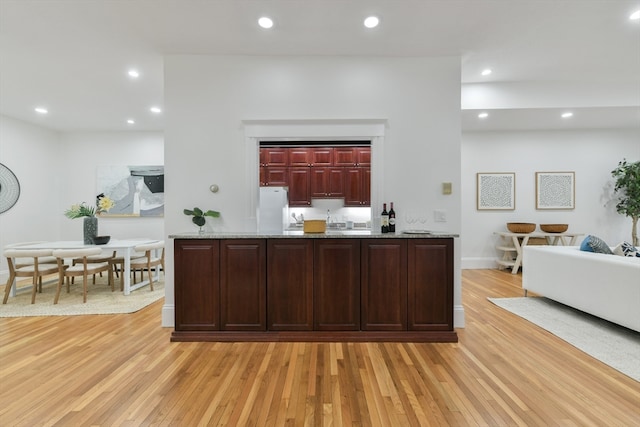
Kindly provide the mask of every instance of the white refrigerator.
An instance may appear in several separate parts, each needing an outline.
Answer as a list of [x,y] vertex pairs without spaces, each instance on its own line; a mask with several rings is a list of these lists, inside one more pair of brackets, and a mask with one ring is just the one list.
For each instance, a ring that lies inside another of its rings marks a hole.
[[287,228],[288,214],[288,187],[260,187],[258,217],[258,233],[281,233]]

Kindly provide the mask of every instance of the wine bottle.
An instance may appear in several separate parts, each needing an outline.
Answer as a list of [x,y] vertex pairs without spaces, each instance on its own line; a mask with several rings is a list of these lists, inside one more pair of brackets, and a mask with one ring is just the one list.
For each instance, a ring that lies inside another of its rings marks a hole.
[[389,219],[389,232],[394,233],[395,233],[396,229],[396,214],[393,206],[393,202],[390,202]]
[[383,210],[381,214],[381,232],[384,233],[388,233],[389,231],[389,215],[387,211],[387,207],[386,203],[383,203]]

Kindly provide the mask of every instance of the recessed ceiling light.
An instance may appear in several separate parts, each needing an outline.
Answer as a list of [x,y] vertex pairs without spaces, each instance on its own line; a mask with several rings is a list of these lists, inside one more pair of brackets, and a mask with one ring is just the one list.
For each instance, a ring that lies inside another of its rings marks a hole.
[[271,19],[267,17],[261,17],[260,19],[259,17],[258,23],[260,26],[261,27],[267,29],[272,28],[274,24],[272,19]]
[[34,109],[37,113],[42,114],[48,114],[48,110],[46,108],[42,107],[37,107]]
[[491,74],[492,72],[492,70],[490,69],[484,69],[481,73],[482,76],[486,76]]
[[629,17],[630,20],[640,20],[640,10],[638,10],[631,14]]
[[378,26],[379,22],[379,18],[375,16],[368,16],[364,21],[364,23],[365,27],[370,28],[374,28]]
[[139,73],[137,70],[133,69],[132,69],[128,71],[128,75],[132,78],[138,78],[140,74]]
[[486,112],[481,112],[483,113],[478,114],[478,117],[482,119],[486,118],[490,115]]
[[569,118],[573,116],[573,113],[571,112],[566,112],[561,115],[562,118]]
[[132,119],[127,119],[127,123],[133,125],[131,124],[135,124],[135,121]]
[[154,106],[150,108],[150,111],[154,113],[158,114],[162,112],[161,108]]

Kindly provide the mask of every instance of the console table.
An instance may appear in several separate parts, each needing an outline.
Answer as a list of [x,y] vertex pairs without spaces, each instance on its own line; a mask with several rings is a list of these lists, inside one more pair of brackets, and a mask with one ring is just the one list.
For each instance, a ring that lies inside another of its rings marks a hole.
[[[549,245],[575,246],[577,238],[584,233],[552,233],[540,232],[524,233],[502,232],[494,232],[501,237],[501,242],[495,247],[499,250],[503,252],[502,258],[497,260],[498,265],[511,268],[513,274],[517,274],[518,270],[522,265],[522,248],[529,243],[530,238],[544,238]],[[515,258],[512,256],[515,254]]]

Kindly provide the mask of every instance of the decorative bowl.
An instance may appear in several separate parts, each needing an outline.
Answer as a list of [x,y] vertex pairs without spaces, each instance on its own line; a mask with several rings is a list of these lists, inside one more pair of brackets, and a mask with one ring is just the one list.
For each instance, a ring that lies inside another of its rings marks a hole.
[[536,223],[525,223],[509,222],[511,223],[507,223],[507,228],[510,232],[515,233],[530,233],[534,231],[536,227]]
[[568,230],[568,224],[540,224],[540,228],[543,232],[552,233],[562,233]]
[[99,245],[107,244],[110,240],[110,236],[97,236],[93,238],[93,240],[94,244]]

